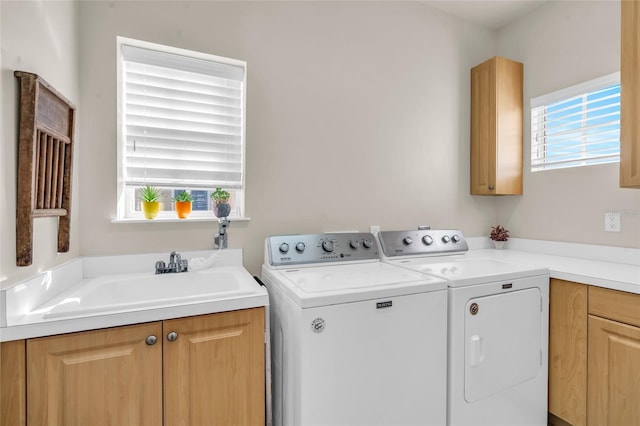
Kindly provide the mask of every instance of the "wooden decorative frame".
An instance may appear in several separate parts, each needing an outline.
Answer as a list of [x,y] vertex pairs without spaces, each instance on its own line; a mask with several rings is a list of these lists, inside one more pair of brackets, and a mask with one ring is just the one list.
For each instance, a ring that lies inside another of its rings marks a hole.
[[69,250],[72,163],[73,155],[73,142],[75,107],[64,97],[38,75],[16,70],[13,74],[20,80],[20,110],[18,154],[16,238],[16,262],[18,266],[27,266],[32,263],[33,249],[33,217],[58,216],[58,252],[65,252]]

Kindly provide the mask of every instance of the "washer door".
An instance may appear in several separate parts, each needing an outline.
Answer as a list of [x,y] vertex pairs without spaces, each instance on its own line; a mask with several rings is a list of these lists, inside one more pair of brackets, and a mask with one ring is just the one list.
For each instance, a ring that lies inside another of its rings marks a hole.
[[538,375],[542,366],[542,298],[539,288],[530,288],[522,290],[477,298],[469,300],[466,306],[465,323],[465,400],[470,403],[490,396],[534,378]]

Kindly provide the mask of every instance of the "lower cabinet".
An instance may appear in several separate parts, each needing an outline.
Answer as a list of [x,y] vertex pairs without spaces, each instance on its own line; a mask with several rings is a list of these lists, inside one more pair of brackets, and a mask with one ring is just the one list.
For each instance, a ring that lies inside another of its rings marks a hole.
[[624,426],[640,425],[640,335],[640,295],[552,279],[550,297],[549,402],[550,424],[561,426]]
[[[265,425],[264,307],[243,310],[26,340],[26,417],[28,426],[108,426],[166,426]],[[2,375],[11,368],[3,356]]]

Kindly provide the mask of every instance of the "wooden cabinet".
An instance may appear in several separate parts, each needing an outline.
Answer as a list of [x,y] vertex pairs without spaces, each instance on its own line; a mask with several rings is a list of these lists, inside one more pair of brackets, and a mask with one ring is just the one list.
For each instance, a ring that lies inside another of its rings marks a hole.
[[549,365],[549,412],[553,415],[574,426],[585,426],[587,414],[587,302],[588,294],[586,285],[551,278],[550,289],[550,302]]
[[[26,356],[24,341],[17,342],[15,349],[3,342],[2,389],[2,426],[25,425],[14,419],[26,416],[28,426],[87,426],[126,426],[265,425],[265,362],[264,307],[192,317],[26,340]],[[27,361],[25,368],[13,371],[20,358]],[[26,385],[26,401],[20,402],[21,385],[23,396]],[[10,379],[13,385],[9,387],[5,379]],[[7,356],[17,358],[13,362]]]
[[515,195],[522,194],[523,98],[523,64],[500,57],[495,57],[471,69],[471,195]]
[[242,425],[265,425],[265,407],[264,308],[164,321],[164,338],[174,332],[177,340],[164,343],[165,426],[183,426],[200,425],[215,426]]
[[72,426],[101,425],[121,425],[162,426],[162,343],[148,345],[145,341],[149,335],[161,340],[162,324],[158,322],[147,324],[27,340],[27,385],[28,425]]
[[621,82],[620,167],[620,187],[640,188],[640,0],[621,0]]
[[589,293],[588,393],[588,425],[640,425],[640,350],[640,295],[599,288],[591,286]]

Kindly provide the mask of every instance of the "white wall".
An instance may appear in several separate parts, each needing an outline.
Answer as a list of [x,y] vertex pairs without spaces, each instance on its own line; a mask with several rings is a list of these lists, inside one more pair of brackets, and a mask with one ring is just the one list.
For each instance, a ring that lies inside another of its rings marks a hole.
[[111,224],[116,208],[116,87],[115,40],[118,35],[245,60],[248,64],[247,155],[247,181],[246,210],[250,223],[233,223],[229,231],[230,247],[244,247],[246,268],[257,275],[262,261],[264,239],[268,234],[311,233],[334,230],[368,230],[369,225],[380,225],[386,229],[411,228],[423,223],[438,227],[460,227],[468,235],[485,235],[495,218],[494,199],[469,196],[469,69],[495,53],[495,34],[463,22],[416,2],[144,2],[80,2],[81,103],[84,108],[80,124],[82,144],[81,183],[81,252],[86,255],[212,248],[217,223],[177,223]]
[[[16,267],[15,237],[17,132],[18,124],[18,81],[13,74],[16,69],[38,74],[59,91],[81,111],[79,103],[78,48],[78,7],[77,3],[52,1],[40,2],[3,0],[0,4],[0,21],[1,73],[2,101],[0,133],[2,137],[0,148],[0,191],[2,195],[0,206],[0,282],[20,279],[78,256],[80,252],[78,197],[78,175],[74,176],[72,199],[72,212],[70,252],[57,254],[57,218],[41,218],[34,220],[33,263],[30,267]],[[74,161],[79,162],[77,143]]]
[[[582,1],[578,2],[550,2],[498,33],[498,53],[525,63],[524,91],[525,99],[525,160],[524,193],[523,197],[507,197],[498,200],[498,217],[512,232],[515,237],[586,243],[640,248],[640,190],[619,189],[619,163],[613,164],[531,173],[527,166],[530,162],[530,130],[529,99],[556,90],[614,72],[619,71],[620,39],[620,1]],[[607,210],[622,212],[622,233],[604,232],[604,214]]]

